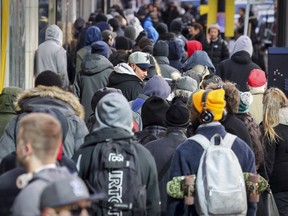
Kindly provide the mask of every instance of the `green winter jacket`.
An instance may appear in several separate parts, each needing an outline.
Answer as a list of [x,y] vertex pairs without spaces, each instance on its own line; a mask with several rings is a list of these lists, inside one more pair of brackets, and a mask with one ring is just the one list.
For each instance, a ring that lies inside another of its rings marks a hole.
[[0,95],[0,137],[1,137],[5,128],[8,123],[16,114],[14,103],[15,103],[18,96],[23,90],[21,88],[15,87],[7,87],[3,89],[1,94]]

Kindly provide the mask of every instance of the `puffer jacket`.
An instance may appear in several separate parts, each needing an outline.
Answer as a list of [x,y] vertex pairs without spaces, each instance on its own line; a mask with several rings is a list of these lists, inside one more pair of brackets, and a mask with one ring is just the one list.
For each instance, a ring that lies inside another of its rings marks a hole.
[[[69,128],[68,129],[66,137],[64,141],[63,152],[67,157],[71,158],[74,153],[80,146],[84,142],[84,137],[88,134],[88,130],[83,120],[84,116],[84,110],[77,97],[75,97],[72,93],[64,91],[58,87],[54,87],[38,86],[38,87],[26,90],[19,97],[16,104],[16,109],[18,113],[28,113],[39,110],[42,108],[54,108],[58,109],[66,116]],[[16,134],[18,130],[18,122],[23,115],[19,115],[13,118],[6,127],[2,137],[0,139],[0,161],[7,155],[15,150],[16,144]]]
[[203,50],[205,50],[208,54],[208,55],[211,59],[215,67],[217,67],[220,62],[224,60],[229,58],[229,54],[228,45],[226,41],[221,38],[219,38],[215,41],[211,41],[210,43],[207,43],[206,39],[203,43]]
[[62,40],[63,34],[60,28],[56,25],[52,25],[47,28],[46,32],[45,41],[44,43],[40,44],[36,52],[36,65],[35,70],[36,68],[35,74],[37,75],[44,71],[48,70],[52,71],[56,73],[60,76],[62,83],[62,85],[63,89],[67,89],[69,84],[69,82],[67,70],[67,58],[65,49],[62,46]]
[[14,103],[15,103],[18,96],[23,90],[17,87],[7,87],[3,89],[1,94],[0,97],[0,137],[1,137],[7,124],[8,124],[11,119],[17,115],[15,109]]

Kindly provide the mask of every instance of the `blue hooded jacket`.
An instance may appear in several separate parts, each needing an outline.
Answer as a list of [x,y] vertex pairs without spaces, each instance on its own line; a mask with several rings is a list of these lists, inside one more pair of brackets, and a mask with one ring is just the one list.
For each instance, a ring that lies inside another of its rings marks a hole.
[[194,66],[199,65],[207,66],[210,72],[215,73],[216,73],[216,70],[211,60],[206,52],[204,51],[199,50],[199,51],[194,52],[194,54],[189,58],[185,61],[181,68],[183,72],[187,71],[193,68]]
[[94,42],[102,40],[102,37],[100,29],[96,26],[92,26],[88,28],[86,32],[85,43],[86,46],[90,45]]

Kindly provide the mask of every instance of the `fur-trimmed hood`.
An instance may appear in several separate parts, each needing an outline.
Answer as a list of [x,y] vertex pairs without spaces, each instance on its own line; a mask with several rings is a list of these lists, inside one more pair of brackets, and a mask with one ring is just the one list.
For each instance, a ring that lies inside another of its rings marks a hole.
[[[54,86],[52,87],[42,86],[40,85],[36,87],[31,89],[26,90],[22,93],[19,96],[17,100],[15,105],[17,113],[18,112],[22,111],[26,111],[25,108],[29,103],[29,107],[45,105],[45,106],[49,106],[51,104],[47,104],[47,100],[45,100],[45,98],[54,99],[60,103],[56,106],[61,106],[67,109],[68,109],[69,105],[72,108],[76,115],[82,119],[84,119],[84,109],[82,105],[80,104],[79,100],[76,96],[71,93]],[[45,103],[41,103],[40,97],[41,98],[42,98]]]

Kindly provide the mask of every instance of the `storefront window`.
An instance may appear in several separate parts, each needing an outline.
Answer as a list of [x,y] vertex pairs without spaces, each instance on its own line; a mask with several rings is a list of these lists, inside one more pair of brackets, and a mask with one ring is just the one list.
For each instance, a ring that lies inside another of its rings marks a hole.
[[25,1],[14,0],[10,0],[10,5],[9,40],[9,86],[17,86],[23,88],[25,87],[25,5]]

